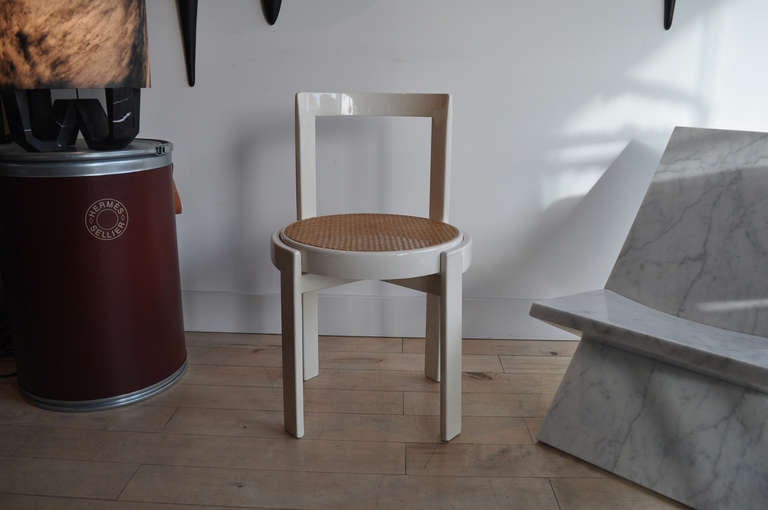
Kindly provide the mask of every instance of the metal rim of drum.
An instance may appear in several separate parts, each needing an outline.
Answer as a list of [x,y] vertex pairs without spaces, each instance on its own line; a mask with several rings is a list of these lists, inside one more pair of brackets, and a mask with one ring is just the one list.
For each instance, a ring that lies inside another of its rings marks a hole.
[[76,401],[58,400],[36,396],[19,386],[20,393],[27,401],[36,406],[47,410],[71,412],[94,411],[99,411],[129,405],[149,398],[160,393],[178,381],[186,371],[188,364],[186,358],[181,366],[171,375],[156,383],[136,391],[125,394],[100,399]]
[[83,150],[66,152],[28,152],[13,143],[0,147],[0,177],[25,177],[48,178],[76,177],[112,175],[144,171],[160,168],[171,164],[173,146],[171,142],[154,139],[136,139],[124,149],[111,151],[90,151],[83,146]]

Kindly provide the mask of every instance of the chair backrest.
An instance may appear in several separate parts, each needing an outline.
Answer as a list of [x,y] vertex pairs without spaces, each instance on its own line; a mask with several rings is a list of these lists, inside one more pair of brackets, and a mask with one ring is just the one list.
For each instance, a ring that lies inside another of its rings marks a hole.
[[638,302],[677,316],[726,329],[768,337],[768,134],[761,133],[685,128],[676,128],[671,138],[606,287]]
[[336,116],[375,116],[426,117],[431,118],[431,140],[429,218],[438,221],[448,222],[448,204],[450,173],[451,123],[451,98],[449,94],[335,93],[319,93],[301,92],[296,94],[296,173],[297,195],[297,218],[301,220],[317,216],[316,118]]

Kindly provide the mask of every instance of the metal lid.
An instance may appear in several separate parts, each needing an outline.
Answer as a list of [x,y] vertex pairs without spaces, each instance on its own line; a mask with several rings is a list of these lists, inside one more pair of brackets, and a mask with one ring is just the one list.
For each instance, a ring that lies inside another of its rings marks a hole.
[[136,139],[130,144],[121,150],[101,151],[89,150],[82,140],[78,140],[77,151],[53,152],[28,152],[16,144],[0,145],[0,176],[27,177],[71,177],[108,175],[135,172],[159,168],[171,164],[172,143],[166,141],[150,139]]

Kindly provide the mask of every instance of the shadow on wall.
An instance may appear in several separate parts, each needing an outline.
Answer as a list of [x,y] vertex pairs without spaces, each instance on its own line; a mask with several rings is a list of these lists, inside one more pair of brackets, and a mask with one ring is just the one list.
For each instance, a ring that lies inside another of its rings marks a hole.
[[[659,153],[643,143],[631,141],[583,197],[567,197],[552,203],[543,213],[538,228],[521,241],[522,250],[511,264],[520,269],[512,274],[509,283],[511,287],[535,288],[537,295],[544,296],[560,293],[568,294],[591,290],[595,283],[595,275],[603,273],[603,277],[596,288],[603,287],[649,184],[659,160]],[[547,275],[543,280],[539,275]]]
[[[499,229],[486,267],[476,267],[467,293],[505,297],[538,298],[567,294],[602,288],[617,257],[657,165],[661,151],[675,125],[707,126],[711,117],[708,95],[711,83],[713,54],[718,37],[713,10],[729,0],[708,0],[684,7],[674,34],[654,39],[654,45],[627,45],[632,51],[620,56],[622,60],[595,67],[595,56],[589,56],[581,74],[595,73],[591,80],[574,79],[563,88],[563,94],[554,94],[549,104],[553,111],[570,112],[561,118],[547,117],[562,124],[554,126],[536,121],[536,134],[551,133],[552,137],[536,147],[541,155],[526,163],[541,170],[538,178],[526,185],[531,195],[538,195],[541,202],[528,213],[508,220],[509,230]],[[696,46],[698,52],[683,63],[691,68],[693,85],[689,88],[674,87],[664,74],[643,69],[659,52],[692,25],[696,25],[700,41]],[[563,73],[578,72],[571,61]],[[498,278],[498,268],[509,268],[504,278]],[[584,88],[600,82],[598,92]],[[613,40],[610,34],[605,33],[606,44]]]

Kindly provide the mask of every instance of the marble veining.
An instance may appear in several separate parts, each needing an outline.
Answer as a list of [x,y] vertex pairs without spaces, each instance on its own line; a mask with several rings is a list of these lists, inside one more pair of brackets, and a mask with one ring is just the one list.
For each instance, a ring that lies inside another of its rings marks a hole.
[[736,510],[765,509],[768,501],[768,395],[594,341],[586,336],[577,351],[539,433],[539,440],[672,498],[699,509]]
[[760,133],[676,127],[607,284],[606,288],[653,308],[687,319],[731,330],[768,337],[768,199],[768,134]]
[[598,341],[655,358],[705,374],[710,375],[768,393],[768,339],[761,337],[717,328],[664,313],[640,304],[608,290],[600,290],[565,297],[546,300],[534,303],[530,315],[556,325],[579,331]]

